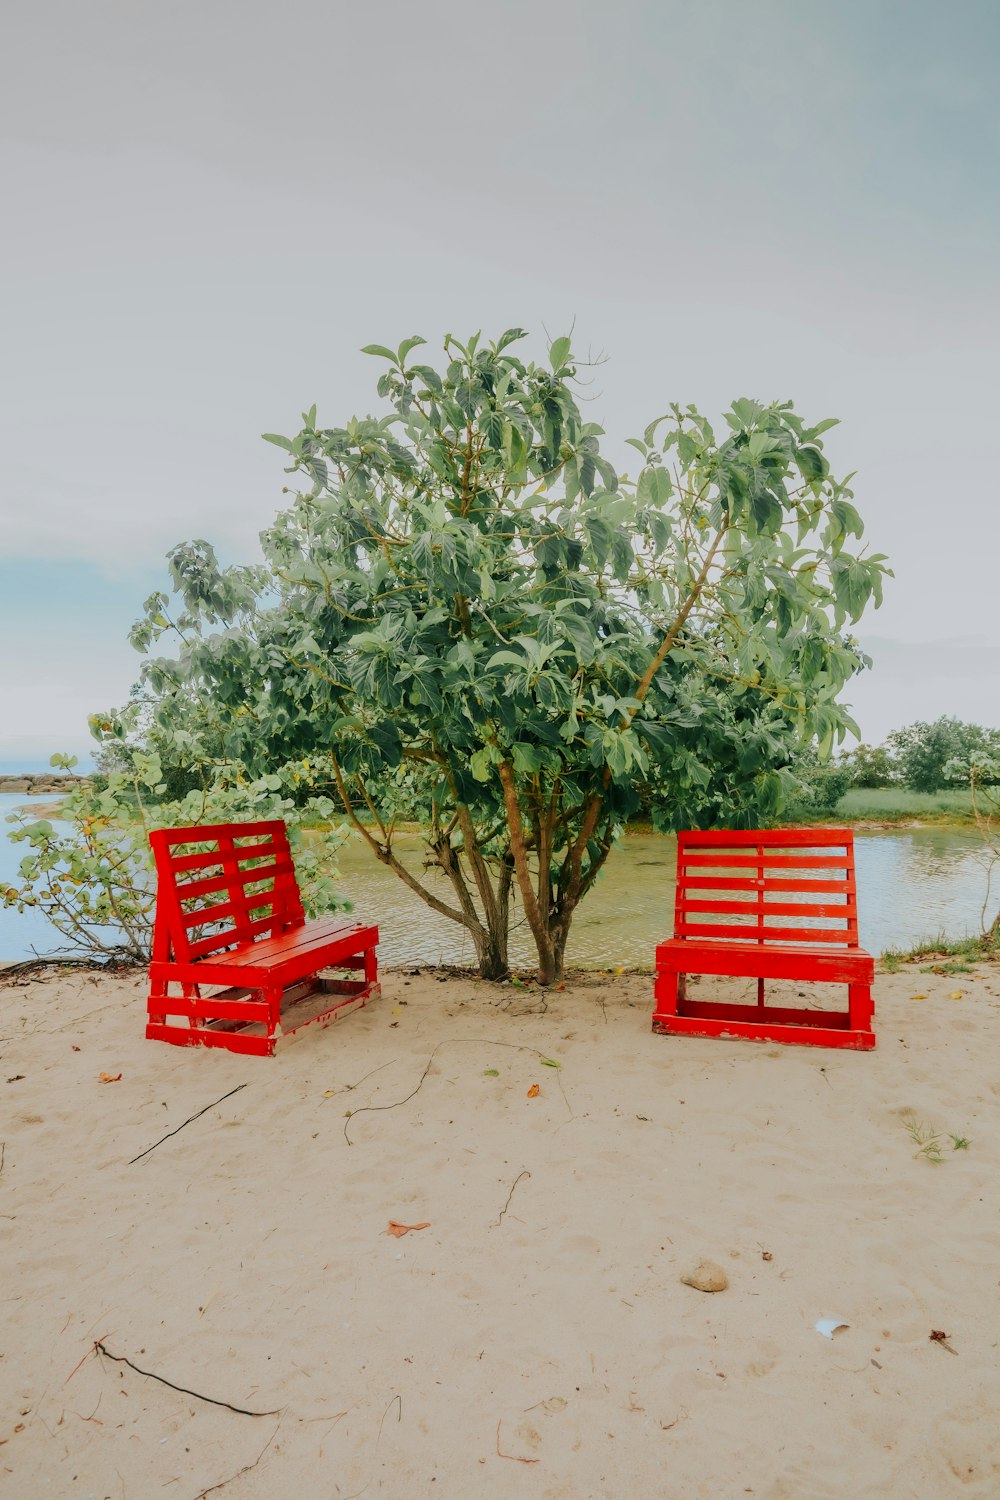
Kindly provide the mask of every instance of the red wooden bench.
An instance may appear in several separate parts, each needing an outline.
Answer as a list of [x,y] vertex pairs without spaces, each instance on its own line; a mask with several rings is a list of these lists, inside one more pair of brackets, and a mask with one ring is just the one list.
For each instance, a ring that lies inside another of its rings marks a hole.
[[[377,927],[345,917],[306,921],[284,824],[280,820],[161,829],[149,835],[158,874],[146,1037],[176,1044],[217,1046],[241,1053],[272,1055],[279,1037],[292,1035],[307,1025],[327,1025],[377,992]],[[325,973],[329,969],[346,972],[347,978]]]
[[[859,946],[852,830],[813,828],[795,830],[682,832],[678,836],[675,936],[656,948],[655,1032],[734,1037],[870,1050],[876,1044],[872,1026],[874,958]],[[848,1011],[765,1006],[764,979],[829,982],[848,986]],[[757,1005],[690,999],[685,980],[690,974],[756,977]]]

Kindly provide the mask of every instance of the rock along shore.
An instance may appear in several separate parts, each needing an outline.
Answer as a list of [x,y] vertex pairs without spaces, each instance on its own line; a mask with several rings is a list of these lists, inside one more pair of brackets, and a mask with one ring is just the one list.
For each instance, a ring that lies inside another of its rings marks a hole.
[[69,774],[49,773],[27,773],[23,775],[0,775],[0,795],[13,794],[58,796],[66,793],[76,786],[90,784],[90,778]]

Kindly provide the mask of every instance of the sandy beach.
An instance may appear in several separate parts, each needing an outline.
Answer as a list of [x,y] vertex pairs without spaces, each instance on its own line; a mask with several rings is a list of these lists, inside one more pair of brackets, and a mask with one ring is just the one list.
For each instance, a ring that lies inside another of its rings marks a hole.
[[[889,1498],[994,1500],[1000,1492],[1000,1198],[1000,968],[936,975],[914,965],[876,980],[878,1049],[870,1054],[651,1035],[649,975],[574,975],[559,992],[431,973],[385,973],[381,998],[328,1030],[304,1035],[271,1060],[144,1041],[144,976],[64,972],[2,977],[0,1492],[5,1498],[359,1500],[361,1496],[564,1500]],[[680,1280],[704,1256],[725,1270],[729,1287],[707,1295]],[[929,1160],[913,1137],[934,1133],[942,1160]],[[820,1318],[847,1324],[830,1340],[815,1330]],[[389,1222],[425,1227],[389,1235]]]

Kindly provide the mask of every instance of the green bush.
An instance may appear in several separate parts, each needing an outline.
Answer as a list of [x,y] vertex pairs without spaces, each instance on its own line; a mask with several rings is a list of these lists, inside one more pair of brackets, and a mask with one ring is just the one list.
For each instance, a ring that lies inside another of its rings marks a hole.
[[845,753],[839,761],[850,772],[850,786],[864,789],[887,788],[897,783],[899,779],[898,768],[886,746],[872,746],[862,743],[854,749]]
[[[346,834],[342,828],[310,837],[310,827],[330,820],[336,810],[330,798],[311,796],[299,807],[291,793],[308,781],[308,768],[295,764],[255,780],[247,779],[239,765],[214,769],[205,788],[176,799],[168,798],[157,756],[131,751],[132,775],[112,770],[98,787],[76,787],[62,800],[58,819],[36,819],[27,808],[7,817],[14,826],[8,837],[29,850],[20,862],[18,882],[0,891],[4,906],[22,912],[30,908],[42,911],[62,940],[61,949],[82,958],[144,962],[149,960],[155,902],[155,874],[147,835],[156,828],[281,818],[286,822],[304,905],[309,916],[349,908],[338,892],[336,854]],[[54,755],[53,762],[68,769],[75,761]]]
[[788,803],[782,815],[781,822],[790,821],[814,822],[834,815],[851,783],[851,769],[840,763],[820,763],[813,757],[794,767],[802,788],[800,793]]

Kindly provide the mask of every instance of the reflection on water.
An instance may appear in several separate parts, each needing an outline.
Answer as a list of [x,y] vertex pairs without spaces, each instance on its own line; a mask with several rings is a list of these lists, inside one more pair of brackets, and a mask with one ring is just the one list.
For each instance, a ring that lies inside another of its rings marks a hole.
[[[858,831],[855,837],[860,940],[872,952],[907,946],[943,930],[952,937],[977,932],[985,881],[980,841],[974,830],[909,829],[896,832]],[[655,945],[672,932],[676,847],[674,839],[656,835],[629,835],[611,854],[604,873],[574,919],[568,958],[572,964],[595,967],[652,966]],[[342,885],[358,911],[378,921],[381,935],[380,953],[385,963],[474,963],[473,945],[462,927],[430,910],[389,871],[377,864],[367,848],[353,841],[341,854]],[[451,886],[438,871],[422,869],[420,842],[415,836],[400,843],[400,858],[444,901],[451,899]],[[511,954],[512,963],[531,964],[534,952],[531,936],[517,906]]]
[[[857,832],[856,849],[861,942],[876,954],[891,946],[905,947],[943,930],[953,937],[977,931],[985,881],[980,840],[974,830],[910,829],[890,832]],[[652,966],[655,944],[672,933],[675,840],[657,835],[628,836],[610,855],[605,871],[576,916],[570,940],[569,962],[582,967]],[[474,948],[464,928],[432,911],[392,873],[379,864],[360,840],[353,840],[341,853],[342,887],[359,913],[378,922],[381,934],[380,957],[385,964],[429,963],[474,964]],[[58,945],[52,927],[37,913],[18,914],[0,907],[0,961],[57,951]],[[451,886],[437,869],[423,870],[420,840],[414,836],[399,839],[400,858],[444,901],[452,900]],[[26,848],[8,843],[3,814],[26,802],[23,796],[0,795],[0,887],[13,879]],[[511,961],[529,966],[534,956],[533,944],[519,905],[515,905]]]

